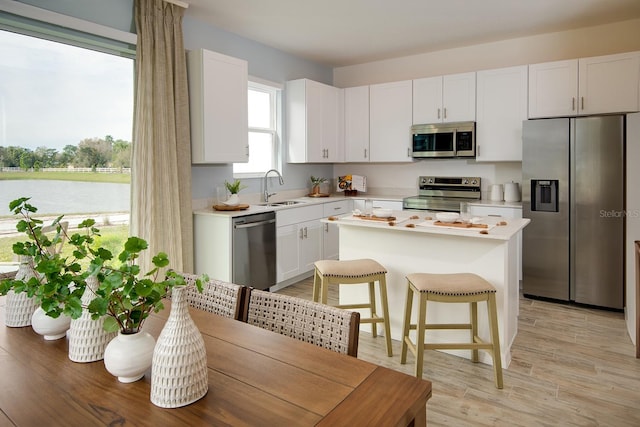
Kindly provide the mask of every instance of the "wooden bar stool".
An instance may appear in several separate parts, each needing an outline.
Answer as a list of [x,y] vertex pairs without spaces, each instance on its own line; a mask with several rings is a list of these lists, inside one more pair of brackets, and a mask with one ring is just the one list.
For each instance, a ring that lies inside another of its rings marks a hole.
[[[388,356],[392,356],[392,349],[388,306],[386,284],[386,276],[387,270],[377,262],[371,259],[359,259],[355,260],[321,260],[314,263],[315,269],[313,292],[313,301],[327,304],[328,289],[329,285],[368,283],[369,291],[369,303],[335,305],[343,309],[369,309],[372,317],[360,319],[360,323],[372,323],[372,337],[377,337],[377,323],[383,323]],[[379,284],[379,290],[383,316],[381,317],[377,314],[374,284],[377,280]]]
[[[494,369],[495,384],[498,389],[503,389],[503,380],[497,318],[497,308],[495,296],[496,290],[490,283],[478,275],[470,273],[442,274],[414,273],[406,276],[408,283],[408,287],[403,328],[403,335],[401,351],[401,363],[405,365],[408,347],[416,358],[415,376],[422,379],[424,349],[472,349],[472,362],[478,362],[478,349],[486,350],[492,357]],[[446,303],[470,303],[470,323],[438,324],[426,324],[427,301]],[[425,329],[469,329],[471,333],[471,343],[425,343]],[[490,331],[491,343],[478,338],[477,304],[481,301],[486,301]],[[414,294],[419,294],[419,304],[417,324],[411,324],[412,307]],[[410,330],[417,330],[416,343],[412,342],[409,335]]]

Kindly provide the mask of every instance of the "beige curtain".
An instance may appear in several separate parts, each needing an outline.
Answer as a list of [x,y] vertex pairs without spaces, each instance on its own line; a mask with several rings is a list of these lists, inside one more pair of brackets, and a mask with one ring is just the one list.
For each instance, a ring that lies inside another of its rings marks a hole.
[[132,173],[131,192],[131,234],[147,240],[150,249],[139,259],[143,273],[152,268],[151,257],[161,251],[167,253],[170,261],[169,267],[179,271],[192,272],[193,266],[190,145],[190,139],[186,61],[182,31],[183,8],[160,0],[135,0],[135,18],[137,30],[137,55],[136,62]]

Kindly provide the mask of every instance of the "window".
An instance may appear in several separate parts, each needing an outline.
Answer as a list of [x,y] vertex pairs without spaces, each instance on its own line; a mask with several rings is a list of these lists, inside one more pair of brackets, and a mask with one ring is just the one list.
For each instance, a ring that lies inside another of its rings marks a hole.
[[[10,221],[18,221],[9,210],[9,202],[20,197],[31,197],[30,203],[38,208],[38,215],[52,216],[43,222],[47,226],[56,215],[65,214],[72,228],[83,218],[94,218],[104,238],[114,242],[109,248],[116,254],[122,249],[118,244],[128,236],[130,160],[133,113],[134,61],[130,55],[107,49],[90,49],[60,37],[48,37],[48,32],[27,31],[22,28],[7,30],[0,14],[0,178],[2,189],[0,193],[0,216],[8,216]],[[14,241],[23,241],[25,236],[7,237],[0,230],[0,262],[14,261],[11,247]]]
[[280,90],[276,87],[254,82],[249,82],[248,97],[248,121],[249,161],[245,163],[234,163],[233,170],[235,177],[257,177],[274,168],[279,169],[280,140],[279,136],[280,122]]

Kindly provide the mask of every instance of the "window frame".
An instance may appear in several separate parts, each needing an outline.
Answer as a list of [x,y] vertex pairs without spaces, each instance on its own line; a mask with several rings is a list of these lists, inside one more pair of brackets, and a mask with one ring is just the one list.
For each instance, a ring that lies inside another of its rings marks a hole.
[[[274,168],[280,170],[282,167],[282,137],[281,139],[283,125],[282,110],[282,85],[260,79],[254,77],[249,79],[248,84],[248,91],[258,91],[270,94],[271,114],[271,128],[253,127],[248,126],[248,133],[260,133],[272,135],[273,144],[272,151],[272,160],[270,169]],[[235,164],[234,162],[233,173],[234,179],[257,178],[263,177],[266,171],[239,172],[235,171]]]

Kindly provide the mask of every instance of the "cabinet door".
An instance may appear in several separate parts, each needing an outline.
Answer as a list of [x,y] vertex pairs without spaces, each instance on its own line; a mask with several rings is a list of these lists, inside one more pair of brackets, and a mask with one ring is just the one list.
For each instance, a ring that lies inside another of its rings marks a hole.
[[639,94],[640,76],[640,52],[630,53],[579,59],[579,113],[583,115],[605,113],[630,112],[640,110]]
[[552,62],[529,65],[529,118],[554,117],[576,115],[578,111],[578,60],[565,60]]
[[410,150],[411,138],[410,130],[412,123],[412,80],[382,84],[370,85],[370,148],[371,152],[370,161],[375,162],[408,162],[412,161]]
[[475,121],[476,117],[476,72],[464,73],[443,76],[443,85],[442,94],[443,98],[442,105],[442,114],[443,122]]
[[442,76],[437,77],[423,78],[413,80],[413,105],[412,120],[413,124],[422,124],[437,123],[442,121],[442,108],[443,86]]
[[286,82],[286,120],[288,147],[288,161],[292,163],[317,163],[340,162],[344,161],[343,109],[342,90],[337,88],[307,79],[301,79]]
[[248,107],[247,103],[248,83],[248,66],[246,61],[202,49],[188,52],[188,67],[191,125],[192,164],[248,162]]
[[345,162],[369,162],[369,133],[370,129],[369,114],[369,86],[361,86],[359,87],[346,88],[344,91],[344,128]]
[[278,226],[276,230],[277,252],[277,282],[281,282],[290,278],[297,276],[299,272],[300,237],[297,224],[282,226]]
[[314,263],[322,258],[322,248],[323,238],[322,223],[318,220],[313,220],[302,223],[298,225],[298,232],[300,241],[299,254],[299,274],[305,273],[314,269]]
[[477,120],[476,127],[477,161],[522,161],[522,122],[527,119],[527,66],[512,67],[477,72]]
[[344,94],[343,90],[329,85],[322,85],[322,139],[321,144],[322,148],[321,157],[321,162],[330,163],[344,162],[344,116],[343,112],[344,104],[343,98]]

